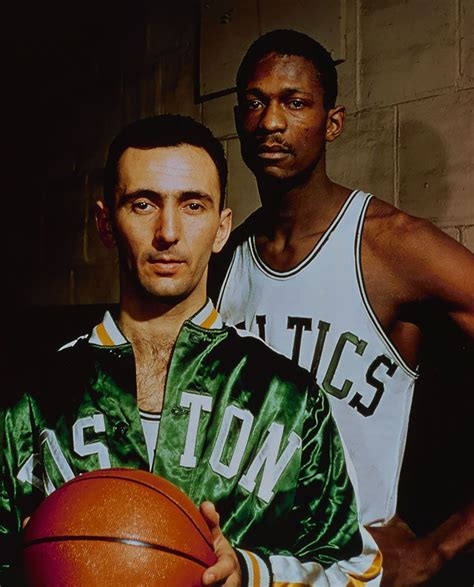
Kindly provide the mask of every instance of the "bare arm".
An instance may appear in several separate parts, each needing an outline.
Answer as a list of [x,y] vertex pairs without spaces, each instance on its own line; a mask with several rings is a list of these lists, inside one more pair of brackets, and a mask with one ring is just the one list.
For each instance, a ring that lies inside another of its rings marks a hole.
[[383,553],[384,561],[384,570],[382,582],[382,587],[412,587],[423,584],[437,574],[446,562],[450,561],[461,553],[474,558],[474,502],[463,510],[453,515],[427,536],[417,538],[409,528],[400,518],[396,517],[385,526],[377,528],[368,528]]
[[412,217],[380,201],[375,201],[369,212],[365,227],[362,251],[362,267],[369,298],[383,326],[388,330],[396,320],[406,320],[422,327],[423,309],[429,305],[448,315],[464,332],[474,337],[474,255],[464,247],[428,221]]
[[[422,330],[429,320],[436,320],[436,316],[448,316],[464,333],[474,338],[474,255],[427,221],[411,217],[382,202],[375,202],[370,212],[363,256],[363,267],[370,299],[380,320],[404,355],[414,361],[418,339],[409,340],[414,326]],[[474,547],[474,503],[457,513],[425,537],[417,538],[400,518],[396,518],[384,527],[370,529],[384,556],[383,586],[402,586],[419,585],[436,575],[446,562]]]
[[426,220],[415,218],[382,201],[375,199],[370,203],[362,234],[361,262],[364,285],[370,304],[380,323],[409,366],[415,367],[419,359],[419,350],[422,332],[443,316],[447,317],[470,336],[474,336],[474,256],[469,251]]
[[404,249],[410,248],[414,253],[410,254],[406,253],[407,263],[413,285],[423,300],[432,301],[440,306],[460,328],[474,338],[474,255],[457,242],[429,223],[417,220],[413,223],[411,235],[407,235]]

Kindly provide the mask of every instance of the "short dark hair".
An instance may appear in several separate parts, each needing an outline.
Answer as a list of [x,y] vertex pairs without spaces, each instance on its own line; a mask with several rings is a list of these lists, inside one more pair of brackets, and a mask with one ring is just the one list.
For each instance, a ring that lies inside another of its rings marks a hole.
[[277,29],[264,34],[252,43],[242,61],[236,76],[236,83],[238,96],[244,90],[253,66],[264,57],[271,53],[275,53],[279,55],[294,55],[303,57],[312,63],[317,71],[319,80],[324,92],[324,106],[327,111],[335,106],[338,90],[337,74],[335,65],[338,64],[332,58],[329,52],[318,42],[303,33],[287,29]]
[[209,154],[217,169],[220,186],[220,210],[223,208],[227,178],[227,164],[223,147],[208,128],[188,116],[164,114],[138,120],[126,126],[114,139],[110,145],[104,171],[104,197],[106,205],[113,211],[115,204],[115,193],[118,177],[118,164],[121,157],[128,148],[149,149],[160,147],[172,147],[186,144],[202,148]]

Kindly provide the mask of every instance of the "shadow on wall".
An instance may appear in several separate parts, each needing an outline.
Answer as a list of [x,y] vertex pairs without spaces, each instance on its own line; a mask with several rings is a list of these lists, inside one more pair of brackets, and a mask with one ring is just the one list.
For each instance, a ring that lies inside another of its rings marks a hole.
[[[423,535],[433,529],[471,501],[474,495],[474,469],[472,465],[472,415],[474,411],[474,396],[472,392],[472,367],[474,363],[474,341],[461,333],[453,324],[434,311],[425,334],[425,342],[420,362],[420,378],[416,385],[410,422],[405,456],[401,475],[399,495],[399,512],[417,534]],[[469,557],[459,557],[446,567],[442,574],[429,585],[433,587],[471,587],[474,583],[474,558],[472,553]]]

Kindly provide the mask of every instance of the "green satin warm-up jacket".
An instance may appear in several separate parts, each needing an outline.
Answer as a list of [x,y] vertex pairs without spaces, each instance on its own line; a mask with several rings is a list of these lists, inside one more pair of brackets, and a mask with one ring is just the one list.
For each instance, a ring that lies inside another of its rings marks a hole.
[[223,325],[210,303],[194,318],[185,322],[178,337],[170,362],[154,462],[149,462],[136,399],[135,363],[132,346],[122,335],[109,313],[90,335],[62,348],[50,361],[37,388],[13,401],[1,413],[0,561],[3,574],[0,585],[6,585],[18,552],[22,520],[30,515],[45,495],[80,473],[100,468],[123,467],[150,470],[174,483],[198,505],[208,499],[216,504],[225,536],[238,551],[246,584],[262,586],[288,582],[306,585],[375,585],[380,582],[381,558],[372,539],[359,524],[353,488],[348,478],[342,446],[325,395],[313,386],[310,375],[251,335]]

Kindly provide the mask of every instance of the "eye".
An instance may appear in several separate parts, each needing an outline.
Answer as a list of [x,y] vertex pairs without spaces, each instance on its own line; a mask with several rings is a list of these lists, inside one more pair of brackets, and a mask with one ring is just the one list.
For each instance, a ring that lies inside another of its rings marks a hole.
[[256,110],[264,107],[263,103],[259,100],[255,99],[251,99],[246,102],[246,106],[247,110]]
[[144,200],[137,200],[132,203],[132,210],[138,213],[145,213],[151,211],[153,208],[152,204],[148,201]]
[[293,109],[297,110],[303,108],[305,104],[304,103],[301,99],[296,98],[294,99],[290,100],[288,104],[291,109]]
[[204,209],[204,207],[200,202],[194,201],[193,202],[189,202],[185,205],[185,209],[186,208],[192,212],[198,212]]

